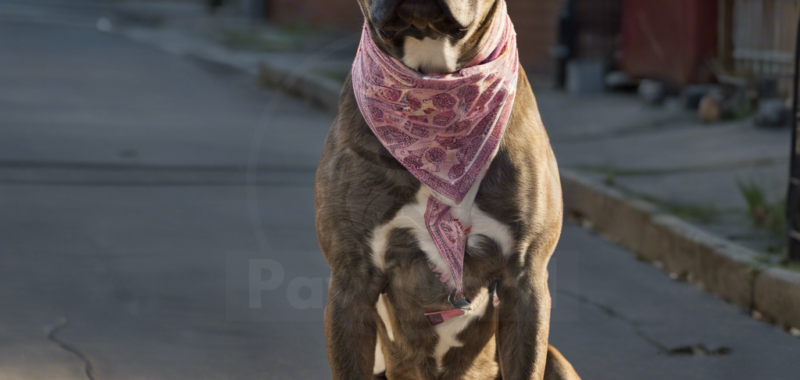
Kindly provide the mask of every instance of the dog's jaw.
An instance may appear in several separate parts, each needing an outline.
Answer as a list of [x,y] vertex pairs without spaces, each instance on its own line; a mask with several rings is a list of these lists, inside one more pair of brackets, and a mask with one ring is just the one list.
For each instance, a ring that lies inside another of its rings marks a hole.
[[360,0],[359,4],[369,24],[374,42],[388,55],[400,61],[406,66],[423,74],[442,74],[453,73],[463,68],[473,60],[485,42],[486,32],[491,24],[495,20],[494,15],[501,13],[505,15],[505,0],[470,1],[462,0],[428,0],[432,2],[439,1],[444,7],[445,17],[433,19],[430,15],[424,16],[411,12],[414,16],[410,18],[408,10],[405,17],[393,16],[399,13],[398,6],[406,4],[399,0]]
[[412,37],[406,37],[404,45],[404,55],[402,61],[407,67],[417,70],[424,74],[439,74],[448,73],[456,71],[460,53],[459,49],[451,44],[448,38],[444,37],[433,39],[426,37],[420,40]]
[[[404,38],[401,50],[403,55],[401,61],[408,67],[424,74],[443,74],[455,72],[463,68],[471,62],[479,52],[481,47],[486,45],[490,36],[489,31],[494,23],[503,22],[502,18],[507,14],[505,0],[496,0],[483,5],[488,7],[480,10],[482,19],[467,30],[464,35],[457,38],[443,34],[436,36],[410,36]],[[434,25],[428,25],[424,30],[435,30]]]

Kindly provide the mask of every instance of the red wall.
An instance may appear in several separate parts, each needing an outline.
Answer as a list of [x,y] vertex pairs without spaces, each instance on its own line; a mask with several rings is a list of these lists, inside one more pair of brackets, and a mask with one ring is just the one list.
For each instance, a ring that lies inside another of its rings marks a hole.
[[635,78],[650,78],[664,81],[674,86],[684,86],[689,84],[706,82],[711,79],[711,73],[706,64],[707,60],[715,56],[717,51],[717,0],[624,0],[622,19],[622,69]]

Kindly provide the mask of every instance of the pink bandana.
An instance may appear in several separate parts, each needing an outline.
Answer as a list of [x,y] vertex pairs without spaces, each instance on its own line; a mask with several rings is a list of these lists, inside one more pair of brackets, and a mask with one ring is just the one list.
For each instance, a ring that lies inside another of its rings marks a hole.
[[[485,47],[467,67],[455,73],[439,75],[423,75],[406,67],[402,63],[379,50],[365,25],[358,53],[352,69],[353,87],[360,110],[370,128],[389,152],[413,175],[432,190],[433,195],[429,198],[424,218],[428,230],[442,257],[450,268],[457,298],[463,299],[462,275],[467,233],[469,229],[451,215],[451,206],[474,201],[465,197],[495,156],[509,118],[515,96],[519,66],[515,34],[512,23],[505,12],[499,11],[492,25]],[[449,276],[442,276],[442,280],[449,283]]]

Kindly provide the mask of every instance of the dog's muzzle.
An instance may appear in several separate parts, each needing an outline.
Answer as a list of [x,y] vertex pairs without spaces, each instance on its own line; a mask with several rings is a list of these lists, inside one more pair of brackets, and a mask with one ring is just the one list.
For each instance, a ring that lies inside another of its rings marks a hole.
[[426,37],[436,37],[444,35],[460,39],[465,34],[466,26],[459,24],[446,8],[441,0],[375,0],[371,7],[371,22],[384,38],[411,37],[420,39]]

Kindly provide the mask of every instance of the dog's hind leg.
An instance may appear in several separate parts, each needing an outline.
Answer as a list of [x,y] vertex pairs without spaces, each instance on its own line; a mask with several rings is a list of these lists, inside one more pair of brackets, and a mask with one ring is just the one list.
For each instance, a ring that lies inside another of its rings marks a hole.
[[573,367],[561,353],[554,347],[551,344],[548,348],[544,380],[581,380],[579,376]]

